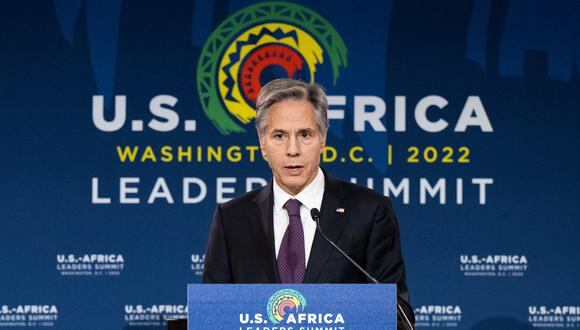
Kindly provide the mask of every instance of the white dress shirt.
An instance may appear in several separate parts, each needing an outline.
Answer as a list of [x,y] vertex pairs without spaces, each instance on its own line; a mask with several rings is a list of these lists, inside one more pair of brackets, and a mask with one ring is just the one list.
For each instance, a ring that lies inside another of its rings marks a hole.
[[319,167],[317,175],[314,180],[299,193],[295,197],[281,189],[274,178],[273,190],[274,196],[273,221],[276,259],[278,255],[283,237],[289,224],[289,217],[287,211],[282,207],[289,199],[294,198],[301,202],[300,213],[304,233],[305,255],[305,268],[308,263],[310,253],[316,230],[316,224],[312,219],[309,211],[313,208],[320,209],[324,193],[325,181],[324,174]]

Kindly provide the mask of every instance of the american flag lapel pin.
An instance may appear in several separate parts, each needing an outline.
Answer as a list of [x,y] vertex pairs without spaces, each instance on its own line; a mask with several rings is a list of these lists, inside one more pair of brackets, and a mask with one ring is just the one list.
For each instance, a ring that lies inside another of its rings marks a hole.
[[345,211],[345,209],[343,208],[337,208],[336,211],[338,213],[344,213]]

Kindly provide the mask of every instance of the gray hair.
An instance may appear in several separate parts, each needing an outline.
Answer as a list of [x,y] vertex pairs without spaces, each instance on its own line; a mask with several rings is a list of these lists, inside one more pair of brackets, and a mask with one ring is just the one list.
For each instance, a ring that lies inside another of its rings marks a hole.
[[261,90],[257,98],[256,107],[256,118],[255,122],[257,131],[260,136],[265,132],[268,112],[269,108],[276,103],[288,100],[308,101],[314,106],[315,112],[315,120],[322,136],[325,137],[329,126],[327,113],[328,109],[328,102],[323,87],[316,83],[308,84],[302,81],[289,79],[275,79],[266,84]]

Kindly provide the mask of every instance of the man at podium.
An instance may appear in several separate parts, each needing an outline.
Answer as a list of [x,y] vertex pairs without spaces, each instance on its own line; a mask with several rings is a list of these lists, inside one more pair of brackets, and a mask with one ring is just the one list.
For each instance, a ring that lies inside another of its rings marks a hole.
[[[408,317],[415,323],[405,280],[405,271],[396,216],[388,198],[367,188],[339,180],[319,168],[320,156],[325,146],[328,124],[326,95],[320,85],[287,79],[276,79],[263,86],[257,100],[256,125],[261,151],[272,171],[273,178],[268,185],[217,206],[210,231],[203,276],[204,283],[358,283],[375,282],[397,284],[398,302]],[[345,251],[352,261],[343,256],[333,244]],[[365,275],[355,264],[356,263],[371,276]],[[319,232],[314,218],[320,222]]]

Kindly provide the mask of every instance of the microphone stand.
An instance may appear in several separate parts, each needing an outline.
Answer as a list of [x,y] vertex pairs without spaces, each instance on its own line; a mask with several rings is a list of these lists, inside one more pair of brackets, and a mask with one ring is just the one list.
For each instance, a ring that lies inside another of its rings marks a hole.
[[[376,284],[380,284],[380,282],[372,276],[356,262],[350,257],[337,245],[325,235],[320,225],[320,213],[318,209],[314,208],[310,212],[313,220],[315,221],[318,231],[327,242],[329,243],[337,250],[352,264],[371,281]],[[414,330],[414,328],[403,309],[397,301],[397,313],[398,319],[401,319],[403,326],[405,330]]]

